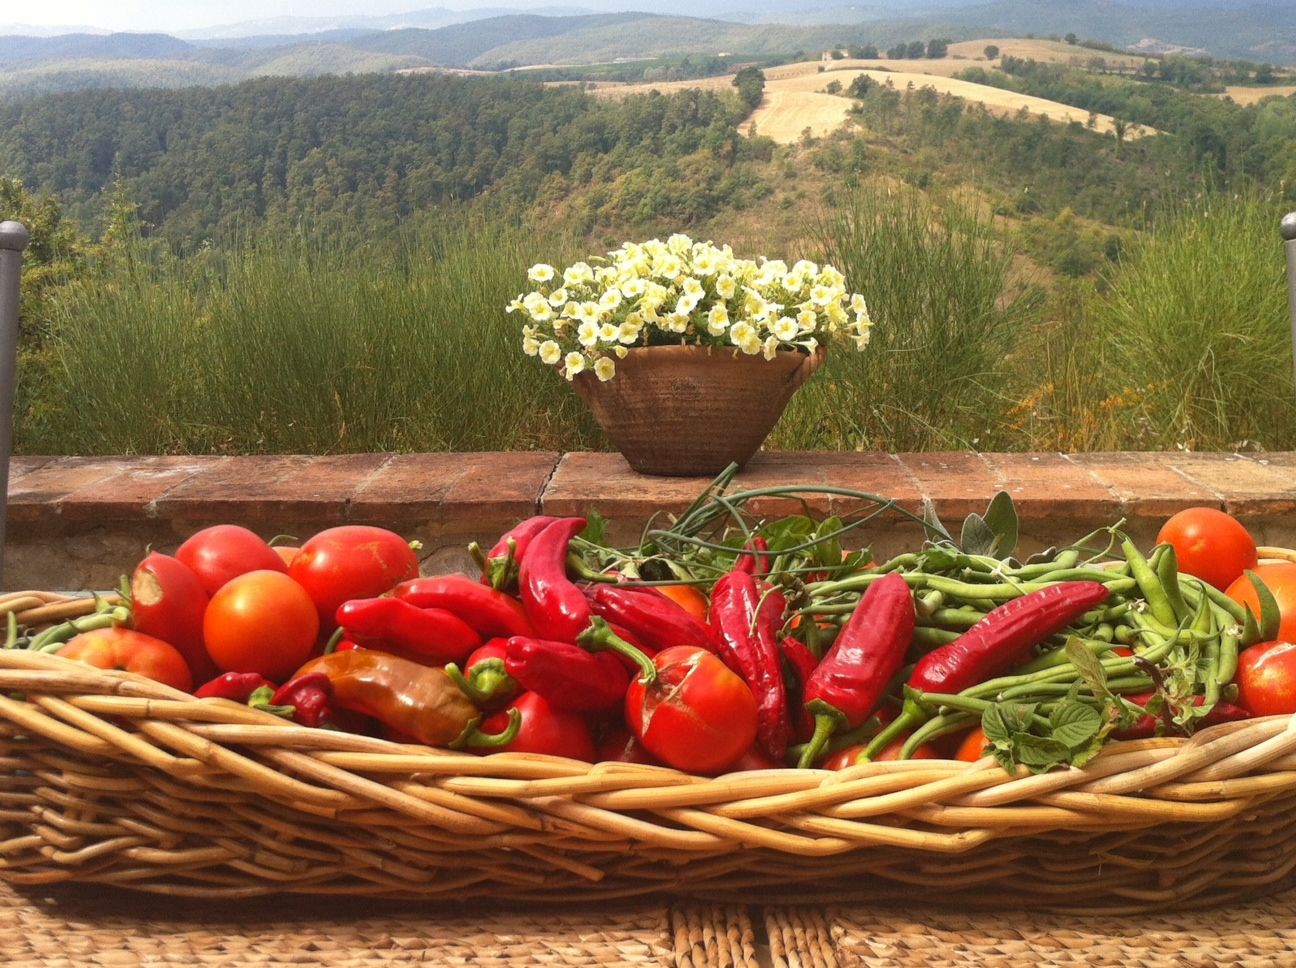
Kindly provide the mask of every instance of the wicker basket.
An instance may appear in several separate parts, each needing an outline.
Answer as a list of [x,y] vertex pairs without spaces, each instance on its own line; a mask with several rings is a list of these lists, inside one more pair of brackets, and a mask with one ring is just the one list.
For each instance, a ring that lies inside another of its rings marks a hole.
[[[177,895],[236,897],[285,892],[455,899],[484,897],[542,902],[666,893],[737,902],[851,900],[1128,911],[1221,901],[1277,887],[1296,865],[1296,716],[1214,726],[1189,740],[1159,739],[1114,743],[1084,769],[1010,777],[988,757],[977,764],[928,760],[867,764],[846,771],[772,770],[705,779],[662,768],[515,754],[480,757],[301,727],[225,700],[200,700],[152,681],[32,652],[0,651],[0,877],[16,884],[91,882]],[[47,595],[27,608],[72,610],[75,604]]]

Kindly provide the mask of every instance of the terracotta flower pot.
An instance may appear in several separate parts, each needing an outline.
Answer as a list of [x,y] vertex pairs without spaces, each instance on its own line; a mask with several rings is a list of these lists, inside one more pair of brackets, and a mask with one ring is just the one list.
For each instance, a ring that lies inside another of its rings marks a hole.
[[667,476],[714,476],[734,461],[742,465],[756,453],[798,388],[821,366],[826,354],[822,347],[812,355],[790,351],[779,352],[772,361],[735,350],[693,346],[637,347],[617,363],[616,376],[602,383],[589,371],[577,375],[573,384],[613,443],[637,472]]

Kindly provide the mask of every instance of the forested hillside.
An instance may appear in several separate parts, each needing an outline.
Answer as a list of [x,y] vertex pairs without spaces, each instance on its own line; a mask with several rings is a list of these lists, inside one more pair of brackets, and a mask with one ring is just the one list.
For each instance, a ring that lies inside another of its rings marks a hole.
[[594,185],[604,220],[628,223],[651,218],[690,221],[742,200],[742,159],[760,154],[761,147],[737,136],[736,128],[748,110],[733,92],[641,97],[619,105],[600,101],[574,88],[554,88],[519,79],[478,79],[421,75],[261,80],[230,87],[173,91],[92,91],[0,106],[0,172],[18,175],[33,188],[60,193],[83,219],[91,220],[96,198],[117,182],[137,204],[143,221],[177,242],[192,242],[252,224],[345,219],[390,223],[406,214],[490,192],[499,205],[518,208],[542,200],[565,206],[572,187]]

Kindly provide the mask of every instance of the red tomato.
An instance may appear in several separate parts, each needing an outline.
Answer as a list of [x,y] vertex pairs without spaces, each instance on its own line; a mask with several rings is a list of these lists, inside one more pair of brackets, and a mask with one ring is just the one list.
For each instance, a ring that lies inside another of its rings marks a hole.
[[[822,763],[820,769],[839,770],[856,765],[860,755],[866,748],[867,744],[858,744],[844,749],[832,754]],[[899,737],[885,747],[873,758],[872,762],[892,761],[898,760],[907,737]],[[939,759],[939,755],[933,747],[927,744],[921,744],[912,754],[911,759]]]
[[712,773],[723,771],[748,751],[756,736],[757,710],[755,699],[745,682],[708,651],[688,646],[677,646],[664,650],[652,659],[659,675],[647,686],[635,677],[627,693],[625,704],[627,726],[649,752],[668,765],[687,772]]
[[516,738],[507,745],[483,750],[483,752],[521,752],[553,755],[591,762],[597,761],[598,756],[588,724],[583,716],[574,712],[556,709],[535,692],[525,692],[506,708],[487,717],[481,725],[481,731],[487,734],[499,734],[507,729],[509,721],[508,710],[517,709],[521,716],[520,728]]
[[1252,646],[1243,651],[1239,657],[1235,680],[1238,686],[1238,705],[1257,716],[1275,715],[1296,713],[1296,641],[1272,641]]
[[740,772],[773,769],[778,769],[784,765],[773,760],[758,744],[754,744],[733,763],[726,768],[725,772]]
[[987,742],[985,734],[981,726],[977,724],[967,735],[959,746],[954,758],[961,761],[970,762],[975,762],[981,759],[985,752]]
[[[1277,639],[1296,642],[1296,564],[1288,561],[1258,565],[1252,569],[1273,595],[1279,607],[1281,618]],[[1247,575],[1242,575],[1227,588],[1227,595],[1238,603],[1250,606],[1258,619],[1260,611],[1258,596]]]
[[203,640],[203,620],[209,597],[196,574],[176,558],[155,552],[148,555],[136,568],[131,579],[132,624],[137,631],[169,643],[183,655],[196,682],[204,683],[215,677],[218,671],[207,652]]
[[1246,569],[1255,569],[1257,562],[1256,544],[1246,528],[1235,518],[1215,508],[1199,507],[1180,511],[1167,520],[1158,534],[1157,544],[1168,543],[1174,548],[1180,571],[1197,577],[1221,590],[1227,589]]
[[304,663],[312,652],[319,630],[319,621],[314,604],[301,586],[280,571],[258,570],[239,576],[226,583],[212,598],[204,616],[204,637],[209,654],[219,668],[225,671],[256,672],[273,681],[282,682]]
[[132,672],[188,692],[193,689],[193,679],[187,662],[178,650],[164,641],[134,630],[113,627],[86,632],[74,637],[55,654],[80,661],[99,668]]
[[340,526],[320,532],[305,543],[292,562],[289,573],[307,592],[316,605],[321,625],[325,629],[334,628],[337,608],[348,600],[381,596],[398,584],[418,577],[418,561],[408,543],[395,533],[381,528],[365,526]]
[[174,557],[194,571],[208,595],[213,595],[232,578],[256,570],[288,571],[279,555],[264,541],[248,529],[234,525],[217,525],[197,532],[180,546]]
[[656,586],[658,591],[678,604],[695,619],[702,624],[707,623],[708,607],[708,602],[706,597],[696,586],[678,584],[672,585]]

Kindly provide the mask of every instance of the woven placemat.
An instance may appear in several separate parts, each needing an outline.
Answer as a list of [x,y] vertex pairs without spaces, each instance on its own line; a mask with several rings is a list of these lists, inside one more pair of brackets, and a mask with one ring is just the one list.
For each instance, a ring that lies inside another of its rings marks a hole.
[[1016,912],[936,912],[901,909],[870,911],[843,907],[820,911],[809,908],[766,909],[764,917],[774,968],[826,968],[914,966],[925,968],[1018,968],[1022,966],[1109,966],[1121,968],[1256,968],[1263,966],[1296,966],[1296,890],[1278,896],[1214,909],[1120,916]]

